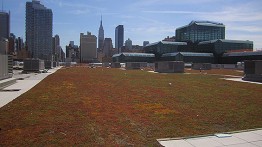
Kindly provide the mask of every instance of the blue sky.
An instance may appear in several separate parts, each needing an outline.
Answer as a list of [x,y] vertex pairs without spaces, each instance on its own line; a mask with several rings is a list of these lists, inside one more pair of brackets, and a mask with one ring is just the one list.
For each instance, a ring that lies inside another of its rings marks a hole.
[[[105,32],[105,37],[112,38],[114,45],[114,37],[115,27],[120,24],[124,24],[125,36],[124,40],[131,39],[134,44],[142,45],[143,41],[148,39],[151,43],[161,40],[167,36],[174,36],[176,28],[186,25],[193,20],[208,20],[222,23],[226,25],[226,39],[243,40],[249,40],[254,41],[254,49],[262,49],[262,0],[73,0],[40,0],[46,7],[52,9],[53,13],[53,35],[57,34],[60,36],[62,49],[65,49],[65,45],[69,44],[69,41],[75,41],[75,44],[79,45],[80,32],[86,33],[88,31],[97,36],[99,27],[101,13],[103,16],[103,24]],[[21,36],[25,39],[25,5],[27,0],[4,0],[4,10],[11,10],[11,31],[17,36]]]

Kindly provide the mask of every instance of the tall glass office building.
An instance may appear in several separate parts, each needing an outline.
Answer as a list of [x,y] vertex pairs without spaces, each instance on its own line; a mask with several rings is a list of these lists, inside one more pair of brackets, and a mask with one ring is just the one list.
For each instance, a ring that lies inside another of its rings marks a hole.
[[10,34],[10,13],[5,13],[7,12],[0,11],[0,39],[3,38],[8,39]]
[[176,41],[183,42],[189,42],[197,43],[203,41],[213,40],[218,39],[225,39],[225,25],[221,24],[223,23],[219,23],[208,21],[192,21],[187,25],[176,29]]
[[34,0],[31,1],[33,2],[27,2],[26,5],[26,43],[30,52],[32,56],[32,58],[37,58],[45,60],[51,60],[52,58],[52,33],[53,15],[52,10],[45,7],[44,5],[40,4],[40,1]]
[[115,47],[118,51],[119,54],[121,52],[120,49],[123,45],[124,41],[124,29],[123,25],[118,25],[115,30]]

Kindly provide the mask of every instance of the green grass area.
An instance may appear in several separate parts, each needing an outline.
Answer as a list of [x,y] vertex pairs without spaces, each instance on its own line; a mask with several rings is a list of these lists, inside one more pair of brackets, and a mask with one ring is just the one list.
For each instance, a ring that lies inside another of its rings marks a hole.
[[262,127],[262,85],[222,80],[222,76],[217,76],[206,74],[157,74],[139,70],[127,70],[100,68],[94,68],[74,67],[69,69],[64,68],[49,76],[31,90],[0,109],[0,146],[102,146],[126,146],[130,145],[141,146],[155,146],[157,138],[178,137],[208,134],[222,132],[256,128]]

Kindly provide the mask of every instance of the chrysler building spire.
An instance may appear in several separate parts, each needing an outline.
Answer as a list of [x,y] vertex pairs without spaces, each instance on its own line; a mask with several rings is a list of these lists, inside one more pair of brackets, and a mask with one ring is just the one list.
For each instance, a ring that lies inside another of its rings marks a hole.
[[102,16],[101,14],[101,19],[100,24],[98,36],[98,50],[103,50],[104,38],[104,31],[102,21]]

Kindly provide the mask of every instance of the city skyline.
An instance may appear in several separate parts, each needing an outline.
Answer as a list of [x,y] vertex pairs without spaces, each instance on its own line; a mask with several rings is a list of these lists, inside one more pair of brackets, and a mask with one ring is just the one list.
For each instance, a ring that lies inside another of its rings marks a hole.
[[[58,34],[61,39],[61,45],[64,51],[70,40],[75,42],[79,46],[79,33],[88,31],[96,35],[100,24],[100,16],[103,15],[103,25],[105,34],[104,38],[113,38],[112,42],[115,42],[115,27],[121,24],[125,27],[125,36],[124,40],[131,39],[134,44],[142,45],[145,40],[149,41],[151,43],[162,40],[167,36],[175,36],[175,29],[187,24],[193,20],[205,20],[223,23],[226,27],[225,39],[242,40],[249,40],[254,41],[254,49],[262,49],[262,30],[260,26],[262,25],[262,11],[259,7],[262,3],[261,1],[255,0],[242,0],[238,1],[234,0],[225,1],[211,0],[201,0],[196,2],[191,0],[186,0],[182,2],[176,2],[169,0],[163,2],[159,0],[143,0],[127,1],[123,2],[119,0],[110,3],[110,2],[103,0],[97,0],[90,2],[82,0],[73,3],[68,0],[41,0],[41,3],[47,7],[53,10],[54,19],[53,28],[53,35]],[[11,28],[10,32],[15,34],[18,37],[22,37],[25,41],[25,3],[29,0],[4,0],[4,10],[8,12],[10,9]]]

